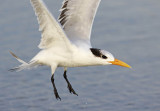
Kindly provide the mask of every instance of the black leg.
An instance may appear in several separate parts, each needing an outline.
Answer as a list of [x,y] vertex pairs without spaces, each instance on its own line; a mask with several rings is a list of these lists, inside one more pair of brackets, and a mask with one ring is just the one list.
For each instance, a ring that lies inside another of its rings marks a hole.
[[66,72],[65,70],[63,75],[68,85],[69,92],[74,94],[78,96],[79,95],[75,92],[67,78]]
[[57,91],[54,81],[54,73],[51,77],[51,81],[54,89],[54,93],[57,100],[59,99],[60,101],[61,99]]

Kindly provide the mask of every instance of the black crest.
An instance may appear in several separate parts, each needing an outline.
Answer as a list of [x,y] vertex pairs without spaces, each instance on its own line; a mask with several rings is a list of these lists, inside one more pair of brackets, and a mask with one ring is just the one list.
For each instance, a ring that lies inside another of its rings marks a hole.
[[94,56],[99,57],[104,59],[108,59],[107,58],[105,55],[103,55],[100,49],[92,48],[90,48],[91,51]]
[[90,49],[94,56],[95,55],[97,57],[101,57],[102,56],[102,52],[101,54],[100,49],[92,48],[90,48]]

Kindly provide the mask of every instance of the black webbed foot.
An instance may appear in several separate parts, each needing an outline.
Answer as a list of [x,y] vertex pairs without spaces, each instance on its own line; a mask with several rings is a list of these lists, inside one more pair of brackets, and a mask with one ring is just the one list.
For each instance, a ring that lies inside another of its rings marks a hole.
[[57,100],[59,99],[60,101],[61,99],[57,91],[54,81],[54,73],[51,77],[51,81],[54,89],[54,93]]
[[78,95],[74,90],[72,87],[72,86],[68,80],[66,73],[66,71],[64,71],[64,75],[63,75],[68,85],[68,88],[69,92],[74,94],[78,96]]

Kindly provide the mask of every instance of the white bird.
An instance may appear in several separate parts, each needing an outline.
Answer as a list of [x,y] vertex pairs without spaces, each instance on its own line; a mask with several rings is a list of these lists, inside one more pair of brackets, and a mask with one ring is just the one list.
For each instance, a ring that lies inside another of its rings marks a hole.
[[31,62],[25,62],[15,55],[14,53],[10,52],[18,61],[22,64],[17,67],[9,70],[12,71],[20,71],[24,69],[29,69],[36,66],[42,65],[46,65],[51,67],[51,74],[52,72],[51,80],[54,90],[54,92],[56,99],[61,99],[56,88],[54,81],[54,73],[57,67],[64,67],[64,77],[67,83],[69,91],[74,94],[78,95],[74,90],[71,85],[67,78],[66,72],[68,67],[94,66],[97,65],[119,65],[125,67],[131,68],[129,65],[117,59],[115,59],[113,55],[107,51],[95,48],[92,48],[90,41],[90,38],[93,21],[98,7],[101,0],[64,0],[63,4],[60,10],[61,12],[60,16],[59,17],[59,22],[55,20],[55,19],[44,4],[42,0],[30,0],[31,3],[33,7],[38,20],[39,25],[39,29],[41,32],[42,36],[41,41],[38,47],[42,50],[29,61]]

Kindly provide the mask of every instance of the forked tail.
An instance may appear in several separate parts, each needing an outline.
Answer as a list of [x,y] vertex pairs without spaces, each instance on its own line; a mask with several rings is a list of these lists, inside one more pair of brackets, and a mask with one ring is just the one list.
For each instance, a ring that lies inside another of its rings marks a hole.
[[38,65],[37,61],[31,61],[28,63],[24,61],[17,56],[12,52],[10,50],[11,55],[17,59],[21,64],[22,62],[22,64],[9,70],[9,71],[13,72],[14,71],[20,71],[25,69],[29,69],[33,67],[38,66]]

